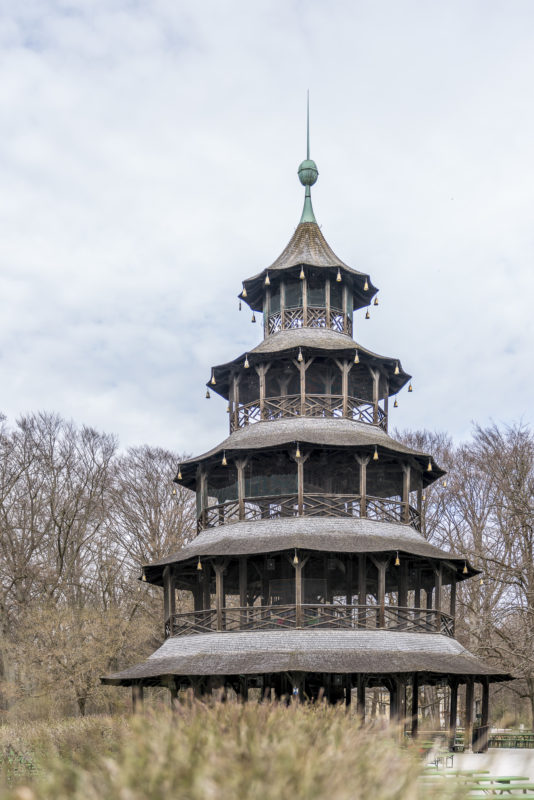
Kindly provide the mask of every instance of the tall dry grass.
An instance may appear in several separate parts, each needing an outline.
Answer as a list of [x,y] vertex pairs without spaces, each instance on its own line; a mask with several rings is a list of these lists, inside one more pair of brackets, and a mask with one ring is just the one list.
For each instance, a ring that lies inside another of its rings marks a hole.
[[[191,701],[174,713],[164,711],[127,718],[92,717],[45,725],[0,727],[0,753],[4,754],[4,782],[0,797],[11,800],[187,800],[387,800],[421,800],[425,798],[462,798],[461,789],[448,780],[428,791],[418,779],[423,764],[416,748],[400,747],[395,732],[362,727],[340,707],[318,706],[314,707],[224,703],[205,704]],[[21,760],[10,767],[5,760],[9,747]]]

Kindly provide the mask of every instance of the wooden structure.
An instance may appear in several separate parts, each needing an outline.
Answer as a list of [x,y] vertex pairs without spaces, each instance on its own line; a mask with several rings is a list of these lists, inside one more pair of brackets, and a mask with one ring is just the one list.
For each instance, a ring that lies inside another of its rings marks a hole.
[[[456,724],[458,687],[466,685],[465,730],[472,728],[473,682],[483,685],[482,725],[488,725],[488,683],[509,677],[474,657],[454,638],[456,585],[478,573],[463,557],[442,550],[427,542],[420,532],[425,488],[445,474],[429,454],[412,450],[388,435],[388,404],[411,379],[397,358],[379,356],[352,339],[354,311],[372,304],[377,292],[369,276],[350,268],[333,253],[316,222],[311,205],[310,187],[318,176],[315,163],[307,159],[298,171],[306,192],[303,216],[287,247],[274,263],[243,283],[240,300],[264,318],[264,339],[259,346],[212,370],[207,387],[228,402],[229,437],[208,452],[180,464],[176,481],[197,493],[197,537],[178,552],[143,569],[143,580],[163,587],[165,643],[144,663],[105,678],[106,683],[133,686],[137,703],[144,685],[166,685],[173,694],[188,686],[201,694],[217,687],[231,687],[244,699],[252,687],[279,697],[296,693],[309,700],[324,694],[331,701],[350,703],[354,693],[359,712],[364,713],[366,688],[385,686],[390,691],[392,717],[408,716],[412,733],[417,732],[420,691],[424,684],[448,684],[451,693],[450,716],[451,736]],[[190,611],[176,613],[176,590],[191,597]]]

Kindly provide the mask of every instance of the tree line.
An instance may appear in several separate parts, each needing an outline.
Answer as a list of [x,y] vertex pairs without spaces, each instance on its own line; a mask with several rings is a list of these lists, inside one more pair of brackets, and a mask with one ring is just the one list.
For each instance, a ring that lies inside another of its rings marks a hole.
[[[120,450],[115,436],[69,422],[56,414],[38,413],[23,416],[12,425],[0,417],[0,719],[13,711],[30,715],[118,710],[124,702],[122,692],[99,685],[99,676],[145,658],[162,642],[161,591],[139,582],[140,565],[170,554],[195,535],[195,495],[172,482],[182,455],[147,445]],[[461,555],[482,571],[481,577],[461,583],[458,588],[457,636],[472,652],[512,672],[518,680],[497,689],[501,710],[513,707],[528,725],[534,718],[534,434],[527,425],[508,425],[474,426],[470,440],[457,445],[445,434],[426,431],[405,431],[394,434],[413,448],[430,453],[449,474],[425,491],[423,535],[433,543]]]

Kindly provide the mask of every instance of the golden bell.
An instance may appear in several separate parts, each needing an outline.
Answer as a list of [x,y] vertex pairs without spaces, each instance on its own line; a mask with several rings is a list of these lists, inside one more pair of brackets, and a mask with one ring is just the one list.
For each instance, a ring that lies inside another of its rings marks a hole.
[[242,297],[245,298],[247,297],[247,292],[245,287],[243,287],[242,293]]
[[211,385],[216,385],[216,380],[214,374],[212,374],[211,383]]
[[182,478],[181,467],[179,467],[178,475],[177,476],[178,480],[182,480]]
[[464,566],[463,571],[462,569],[463,574],[468,574],[468,570],[467,565],[465,560],[464,562]]
[[427,467],[427,471],[431,472],[432,470],[432,462],[430,458],[429,459]]
[[399,404],[398,405],[398,401],[396,397],[394,403],[394,408],[397,408]]
[[177,494],[175,493],[177,493],[175,488],[174,487],[172,494],[175,495]]
[[355,353],[354,362],[354,364],[358,364],[359,362],[359,355],[357,350]]
[[200,556],[199,555],[197,566],[197,571],[202,571],[203,568],[202,565],[200,558]]
[[248,356],[247,354],[245,360],[244,364],[244,368],[247,369],[248,369],[250,365],[249,366]]
[[369,310],[367,310],[365,315],[365,319],[370,319],[370,314]]
[[367,278],[366,278],[363,289],[365,290],[363,291],[368,291],[369,287]]
[[422,497],[422,501],[426,501],[426,494],[423,494]]
[[336,278],[336,282],[341,282],[342,280],[342,279],[339,267],[337,273]]
[[378,450],[377,452],[377,447],[375,444],[375,448],[373,456],[373,460],[376,461],[379,459]]
[[223,453],[223,457],[221,463],[223,466],[227,466],[227,461],[226,456],[224,451]]
[[379,304],[378,297],[375,297],[374,300],[374,306],[378,306]]
[[230,410],[230,406],[228,403],[226,411],[228,413],[230,413],[231,409]]
[[265,285],[268,286],[270,285],[270,281],[268,273],[267,274],[265,280]]
[[411,383],[410,382],[408,389],[408,393],[414,392],[413,391],[413,387]]
[[397,552],[395,562],[395,566],[400,566],[400,561],[398,553],[398,550]]
[[442,483],[443,488],[446,488],[447,486],[447,482],[445,479]]
[[296,458],[300,458],[301,456],[300,448],[298,442],[297,445],[295,456]]
[[303,361],[303,357],[302,353],[301,348],[299,348],[298,357],[297,355],[297,360],[298,362],[302,362]]
[[252,323],[256,323],[256,320],[254,312],[253,313],[251,321]]
[[396,364],[394,372],[395,375],[399,375],[400,374],[400,370],[398,362],[396,362]]
[[206,392],[205,398],[208,399],[210,399],[211,394],[210,396],[209,388]]
[[143,571],[142,577],[142,581],[145,582],[146,582],[147,579],[145,574]]
[[479,585],[482,585],[480,586],[484,585],[484,581],[483,578],[480,578]]
[[299,276],[301,280],[304,280],[305,276],[305,274],[302,266],[301,269],[300,274]]
[[293,563],[294,565],[298,565],[299,561],[296,549],[295,550],[295,551],[293,559]]

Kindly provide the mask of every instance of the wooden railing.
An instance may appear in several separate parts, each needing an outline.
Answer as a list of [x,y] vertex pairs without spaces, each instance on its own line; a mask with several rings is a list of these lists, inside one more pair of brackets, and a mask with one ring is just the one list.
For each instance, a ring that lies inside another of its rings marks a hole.
[[290,395],[266,398],[261,406],[259,399],[246,404],[238,405],[235,413],[230,414],[230,432],[256,422],[301,416],[319,418],[346,418],[360,422],[377,425],[387,431],[387,417],[383,409],[369,401],[349,396],[344,403],[343,395],[306,394],[302,399],[300,395]]
[[304,327],[313,328],[326,328],[352,336],[352,316],[345,314],[342,310],[334,309],[327,310],[323,307],[309,307],[305,309],[301,307],[288,308],[281,312],[277,312],[269,315],[267,325],[268,334],[273,334],[281,330],[296,329]]
[[295,605],[282,605],[223,608],[219,618],[215,609],[176,614],[167,623],[166,634],[175,636],[220,631],[259,631],[303,628],[352,629],[386,629],[392,631],[427,633],[440,633],[452,637],[454,633],[454,619],[446,613],[432,609],[386,606],[382,609],[375,605],[307,604]]
[[245,498],[242,503],[235,499],[209,506],[202,511],[198,519],[198,531],[242,520],[251,521],[303,516],[308,517],[320,516],[333,517],[365,517],[375,520],[409,524],[417,530],[421,527],[420,515],[417,509],[398,500],[386,498],[367,496],[320,493],[305,493],[300,500],[298,494],[290,494]]

